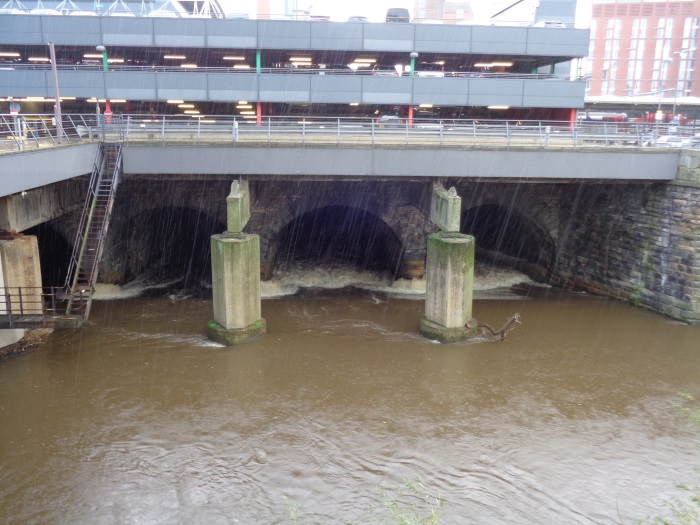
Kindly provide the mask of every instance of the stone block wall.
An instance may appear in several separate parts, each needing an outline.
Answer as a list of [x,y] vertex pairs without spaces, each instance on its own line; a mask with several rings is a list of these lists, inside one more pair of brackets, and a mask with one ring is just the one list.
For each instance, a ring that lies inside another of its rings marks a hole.
[[578,185],[568,188],[563,197],[560,210],[562,228],[552,280],[552,284],[582,289],[592,293],[619,298],[683,321],[694,323],[700,322],[700,152],[681,153],[677,180],[672,183],[609,185]]

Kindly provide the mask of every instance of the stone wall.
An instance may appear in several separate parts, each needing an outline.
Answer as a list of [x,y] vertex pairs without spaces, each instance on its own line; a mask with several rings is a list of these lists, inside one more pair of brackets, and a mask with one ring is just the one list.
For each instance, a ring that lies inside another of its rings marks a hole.
[[673,184],[575,185],[563,194],[560,211],[562,228],[552,280],[552,284],[582,289],[592,293],[618,298],[687,322],[700,322],[700,152],[687,152],[681,154],[677,179]]

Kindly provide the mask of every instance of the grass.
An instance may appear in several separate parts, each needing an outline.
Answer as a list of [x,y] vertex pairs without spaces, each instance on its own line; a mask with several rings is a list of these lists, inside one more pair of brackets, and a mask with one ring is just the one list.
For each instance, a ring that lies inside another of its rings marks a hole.
[[[684,498],[673,498],[666,501],[664,505],[668,511],[667,516],[656,516],[639,521],[638,525],[700,525],[700,484],[696,483],[692,485],[680,484],[675,485],[684,492]],[[682,392],[676,394],[681,398],[681,402],[675,404],[675,407],[691,422],[695,424],[700,424],[700,410],[698,407],[698,401],[693,395]],[[696,468],[696,472],[700,473],[700,469]]]

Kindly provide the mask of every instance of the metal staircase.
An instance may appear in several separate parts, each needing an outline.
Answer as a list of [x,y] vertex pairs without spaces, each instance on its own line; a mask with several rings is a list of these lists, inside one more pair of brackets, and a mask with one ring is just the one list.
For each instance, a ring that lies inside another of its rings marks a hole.
[[66,317],[75,319],[79,322],[88,319],[98,270],[98,264],[101,257],[108,228],[122,161],[120,142],[112,143],[102,142],[99,148],[75,240],[65,284]]

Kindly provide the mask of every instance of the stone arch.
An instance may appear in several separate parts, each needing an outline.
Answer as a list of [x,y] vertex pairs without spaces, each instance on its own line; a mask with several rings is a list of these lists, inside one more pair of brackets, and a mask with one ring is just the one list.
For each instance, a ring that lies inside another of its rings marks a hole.
[[430,184],[422,183],[390,182],[376,183],[351,181],[266,181],[252,183],[251,218],[245,231],[260,234],[261,258],[261,275],[264,280],[270,278],[273,265],[280,247],[278,235],[282,229],[302,215],[324,207],[337,206],[363,211],[379,219],[403,245],[403,252],[412,258],[423,260],[425,255],[425,240],[432,227],[428,218],[423,215],[421,201],[429,197]]
[[300,260],[309,260],[322,264],[351,264],[359,269],[373,271],[396,277],[402,269],[404,254],[404,244],[398,232],[379,216],[365,209],[341,204],[327,204],[308,209],[291,218],[281,227],[267,230],[271,235],[270,249],[266,263],[269,278],[276,263]]
[[545,281],[550,277],[556,257],[556,242],[545,225],[534,217],[513,206],[508,207],[497,201],[488,201],[463,210],[461,218],[460,232],[474,236],[476,240],[477,256],[486,257],[518,269],[536,280]]
[[219,216],[209,213],[203,208],[186,206],[176,204],[162,205],[149,208],[140,208],[135,213],[112,216],[117,221],[111,225],[100,270],[100,281],[121,284],[128,282],[146,273],[153,273],[161,280],[181,278],[182,285],[186,287],[199,283],[211,281],[211,260],[210,241],[211,235],[225,231],[226,225]]

